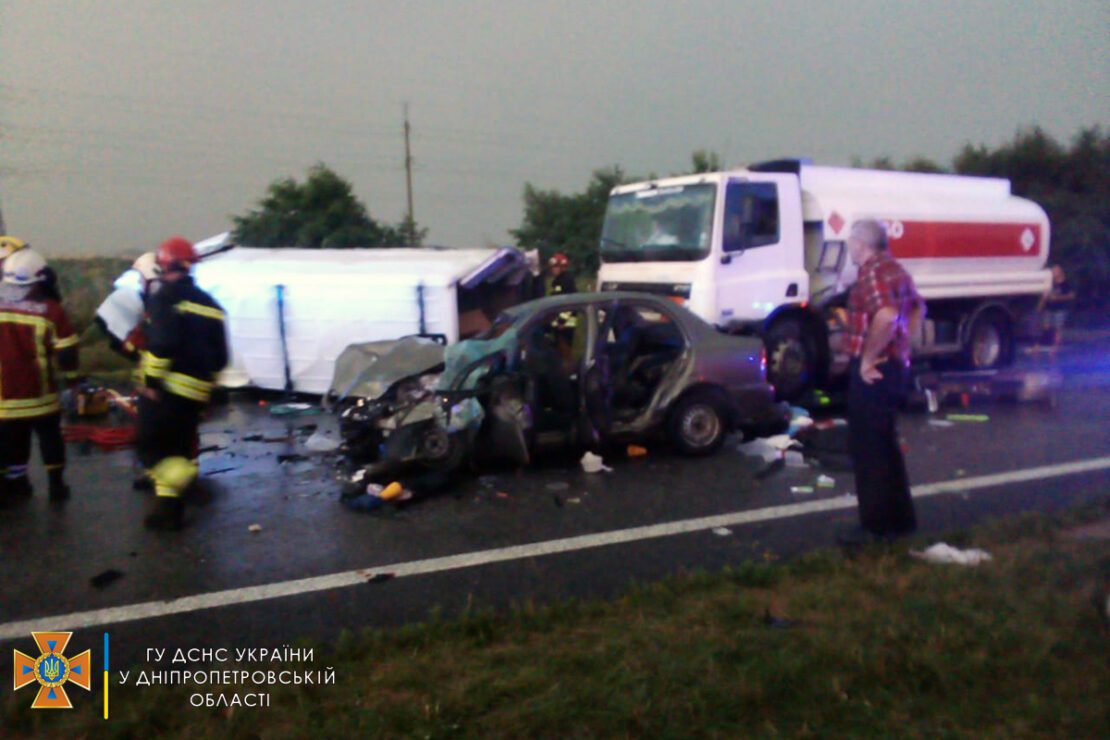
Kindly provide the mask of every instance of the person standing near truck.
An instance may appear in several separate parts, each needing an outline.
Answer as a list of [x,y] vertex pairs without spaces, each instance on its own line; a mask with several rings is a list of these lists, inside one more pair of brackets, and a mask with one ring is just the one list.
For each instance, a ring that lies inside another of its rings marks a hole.
[[911,342],[924,316],[925,305],[909,275],[888,252],[885,227],[876,220],[865,220],[854,223],[847,243],[850,257],[860,270],[848,298],[847,352],[851,358],[849,368],[848,419],[850,447],[855,475],[860,527],[837,538],[844,544],[860,544],[875,540],[889,540],[915,532],[916,520],[905,463],[896,426],[897,414],[908,392]]
[[1049,349],[1054,355],[1063,342],[1063,332],[1067,317],[1067,310],[1074,301],[1076,296],[1069,283],[1062,266],[1057,263],[1051,266],[1052,278],[1052,283],[1048,291],[1041,296],[1037,310],[1041,313],[1044,330],[1052,332],[1052,345]]

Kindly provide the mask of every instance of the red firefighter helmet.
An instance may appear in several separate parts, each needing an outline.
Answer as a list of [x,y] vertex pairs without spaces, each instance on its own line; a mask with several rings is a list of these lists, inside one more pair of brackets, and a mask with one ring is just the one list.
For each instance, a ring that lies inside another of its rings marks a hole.
[[159,247],[156,254],[157,265],[164,271],[188,271],[192,265],[198,261],[198,256],[192,243],[180,236],[175,236],[167,239]]
[[556,252],[549,260],[549,266],[554,267],[560,266],[566,268],[569,264],[569,259],[563,252]]

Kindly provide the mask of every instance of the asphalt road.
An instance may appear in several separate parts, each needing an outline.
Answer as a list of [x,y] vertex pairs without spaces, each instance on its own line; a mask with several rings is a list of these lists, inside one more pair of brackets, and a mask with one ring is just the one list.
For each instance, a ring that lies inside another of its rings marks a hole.
[[[435,608],[450,614],[469,606],[613,594],[634,579],[653,579],[682,569],[715,568],[749,559],[792,554],[833,544],[835,525],[856,521],[850,473],[830,468],[790,468],[760,481],[754,477],[764,462],[737,452],[738,438],[709,459],[690,460],[655,451],[645,459],[606,459],[614,471],[593,476],[558,460],[521,473],[503,472],[468,480],[433,498],[366,515],[340,507],[325,455],[279,464],[279,455],[305,455],[306,424],[331,430],[334,420],[322,415],[283,419],[252,403],[238,402],[217,409],[203,429],[202,445],[220,447],[201,456],[211,498],[189,510],[190,526],[179,534],[149,533],[140,524],[150,498],[131,490],[132,454],[70,451],[71,502],[62,507],[49,505],[40,471],[33,500],[17,508],[0,510],[0,643],[27,651],[31,630],[76,630],[73,646],[97,646],[104,632],[111,633],[115,666],[138,660],[149,647],[278,646],[304,636],[330,640],[342,629],[394,625],[424,618]],[[1054,403],[1000,403],[973,407],[969,412],[989,415],[990,421],[935,425],[945,414],[907,413],[901,422],[923,535],[1025,510],[1051,511],[1110,494],[1110,341],[1102,339],[1067,346],[1057,361],[1065,382]],[[836,480],[831,489],[814,486],[821,473]]]

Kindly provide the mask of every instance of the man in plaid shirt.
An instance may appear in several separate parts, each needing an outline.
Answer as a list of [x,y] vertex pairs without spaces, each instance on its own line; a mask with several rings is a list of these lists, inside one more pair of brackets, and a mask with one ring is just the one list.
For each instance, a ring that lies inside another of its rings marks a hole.
[[865,220],[854,223],[848,242],[849,255],[860,270],[848,298],[847,352],[851,358],[848,403],[849,435],[855,475],[861,528],[839,538],[844,544],[880,539],[887,540],[912,533],[916,528],[916,518],[896,425],[897,414],[909,387],[910,337],[917,334],[926,309],[910,276],[888,252],[885,227],[875,220]]

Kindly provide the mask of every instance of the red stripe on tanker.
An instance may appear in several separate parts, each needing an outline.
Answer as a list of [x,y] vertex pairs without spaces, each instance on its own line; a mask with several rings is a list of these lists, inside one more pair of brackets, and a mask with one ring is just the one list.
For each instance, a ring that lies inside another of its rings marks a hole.
[[1005,257],[1037,256],[1040,252],[1042,243],[1040,224],[1035,223],[988,223],[886,220],[891,253],[898,259]]

